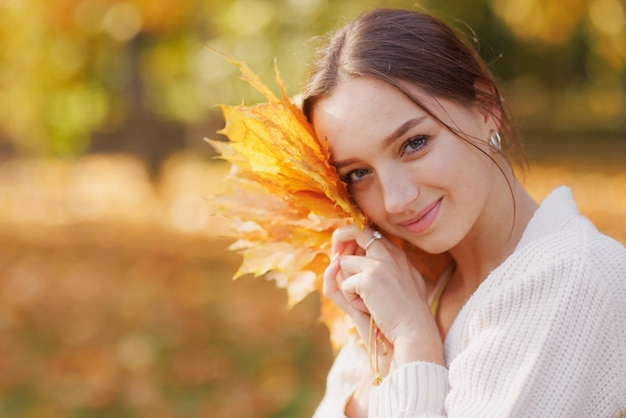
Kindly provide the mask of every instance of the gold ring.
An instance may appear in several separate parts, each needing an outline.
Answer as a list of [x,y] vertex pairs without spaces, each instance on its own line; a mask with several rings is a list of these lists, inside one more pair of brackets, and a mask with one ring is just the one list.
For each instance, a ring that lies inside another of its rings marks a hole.
[[382,238],[382,234],[379,231],[375,230],[373,232],[372,238],[367,242],[363,248],[367,251],[368,248],[377,240]]

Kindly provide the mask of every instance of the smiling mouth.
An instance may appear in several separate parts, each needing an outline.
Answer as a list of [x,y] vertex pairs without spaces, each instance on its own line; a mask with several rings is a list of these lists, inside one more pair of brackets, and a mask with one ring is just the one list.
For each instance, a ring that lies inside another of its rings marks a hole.
[[441,198],[422,210],[414,217],[410,219],[399,224],[401,226],[411,233],[419,233],[423,232],[429,228],[432,224],[436,218],[443,198]]

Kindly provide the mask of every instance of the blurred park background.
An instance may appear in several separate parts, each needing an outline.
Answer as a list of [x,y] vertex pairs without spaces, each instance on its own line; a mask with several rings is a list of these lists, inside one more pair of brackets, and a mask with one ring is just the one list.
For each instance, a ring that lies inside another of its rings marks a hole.
[[207,216],[207,196],[219,189],[219,180],[228,169],[216,160],[204,137],[219,139],[215,131],[223,126],[216,104],[254,103],[260,97],[238,78],[236,69],[205,47],[212,47],[245,62],[273,88],[273,63],[275,58],[290,93],[297,94],[307,75],[307,65],[320,35],[374,6],[426,8],[466,32],[502,79],[526,140],[532,170],[524,181],[538,200],[560,183],[570,184],[582,210],[606,233],[626,244],[626,7],[623,0],[476,0],[384,1],[362,0],[0,0],[0,417],[151,417],[309,417],[321,398],[332,355],[326,330],[317,321],[319,296],[313,294],[288,312],[285,293],[262,279],[230,280],[241,259],[226,250],[225,223]]

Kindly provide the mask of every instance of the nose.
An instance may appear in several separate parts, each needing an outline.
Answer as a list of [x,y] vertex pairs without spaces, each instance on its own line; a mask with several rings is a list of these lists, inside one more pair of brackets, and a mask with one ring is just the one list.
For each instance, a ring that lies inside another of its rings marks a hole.
[[379,182],[381,189],[385,209],[388,213],[395,214],[401,213],[409,208],[411,203],[415,201],[419,195],[419,187],[416,181],[406,174],[407,172],[399,173],[385,173],[385,175],[379,175]]

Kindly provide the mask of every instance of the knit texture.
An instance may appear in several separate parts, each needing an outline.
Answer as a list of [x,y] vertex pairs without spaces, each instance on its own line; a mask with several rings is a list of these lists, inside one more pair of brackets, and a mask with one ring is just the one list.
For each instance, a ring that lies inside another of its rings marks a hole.
[[315,413],[315,418],[345,418],[344,412],[347,404],[364,374],[369,369],[368,354],[363,343],[353,336],[348,342],[339,352],[329,373],[327,381],[326,394]]
[[[592,224],[578,213],[569,188],[561,187],[552,192],[543,202],[529,223],[514,253],[486,278],[459,313],[449,331],[444,344],[447,368],[424,362],[416,362],[403,366],[387,376],[379,387],[372,388],[369,417],[581,417],[626,417],[626,250],[620,243],[598,232]],[[326,393],[324,414],[316,413],[316,418],[344,417],[345,401],[329,402],[333,395]],[[340,354],[329,377],[329,388],[340,386],[331,380],[345,367]],[[360,373],[367,373],[367,359],[360,364]],[[354,379],[347,386],[354,388],[359,378]],[[352,374],[357,374],[353,363]]]

